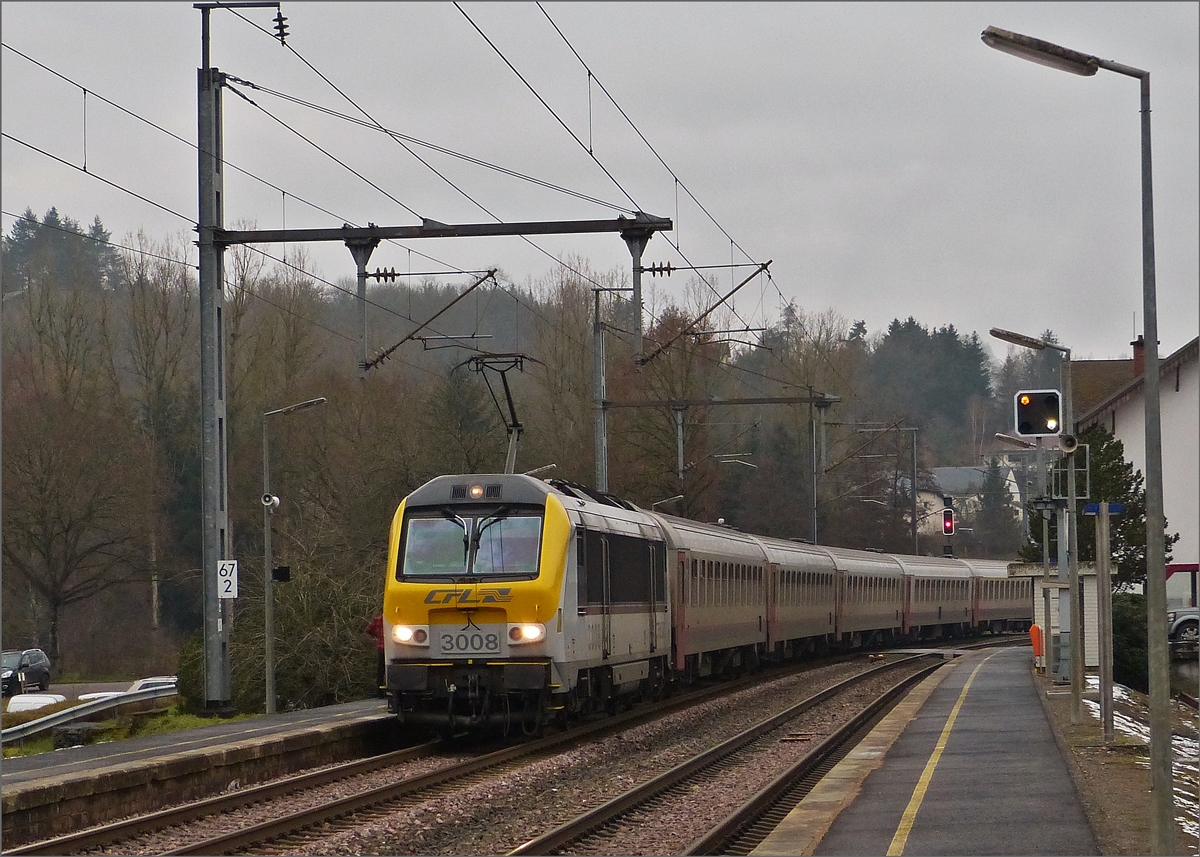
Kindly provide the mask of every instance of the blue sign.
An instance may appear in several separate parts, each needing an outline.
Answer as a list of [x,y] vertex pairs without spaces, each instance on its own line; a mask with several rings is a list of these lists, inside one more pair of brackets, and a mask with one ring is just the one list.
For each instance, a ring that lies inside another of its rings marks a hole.
[[[1123,504],[1115,503],[1108,503],[1108,510],[1110,515],[1121,515],[1125,512]],[[1100,503],[1090,503],[1085,506],[1085,515],[1098,515],[1100,510]]]

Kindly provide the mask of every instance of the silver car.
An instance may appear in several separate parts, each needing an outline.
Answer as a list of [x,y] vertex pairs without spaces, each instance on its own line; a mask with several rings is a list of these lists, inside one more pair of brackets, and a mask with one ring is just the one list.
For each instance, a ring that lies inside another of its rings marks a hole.
[[1179,641],[1196,642],[1200,636],[1200,608],[1194,607],[1186,607],[1167,612],[1168,638],[1173,641]]

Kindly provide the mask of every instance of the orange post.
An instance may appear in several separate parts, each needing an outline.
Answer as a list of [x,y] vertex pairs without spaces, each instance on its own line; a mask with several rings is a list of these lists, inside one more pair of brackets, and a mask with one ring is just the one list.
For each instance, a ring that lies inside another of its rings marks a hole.
[[1030,627],[1031,641],[1035,657],[1043,657],[1044,653],[1043,649],[1044,639],[1043,629],[1039,625],[1035,624]]

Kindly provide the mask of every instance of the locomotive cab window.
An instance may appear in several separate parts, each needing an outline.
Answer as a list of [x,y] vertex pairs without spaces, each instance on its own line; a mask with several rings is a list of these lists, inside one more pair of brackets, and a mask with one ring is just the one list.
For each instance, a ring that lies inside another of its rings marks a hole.
[[417,509],[405,516],[397,574],[400,579],[481,577],[496,578],[533,578],[537,576],[542,526],[542,511],[539,507],[499,506],[482,507],[450,506],[440,509]]

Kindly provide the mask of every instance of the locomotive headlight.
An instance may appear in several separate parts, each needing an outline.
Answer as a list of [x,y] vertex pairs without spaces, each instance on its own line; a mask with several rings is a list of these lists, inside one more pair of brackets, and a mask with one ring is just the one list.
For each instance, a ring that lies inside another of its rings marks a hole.
[[510,644],[516,645],[540,642],[546,638],[546,630],[544,625],[540,623],[523,623],[519,624],[510,624],[508,634]]
[[470,498],[474,500],[481,499],[484,495],[484,487],[481,485],[472,485],[469,490]]
[[429,637],[426,627],[422,626],[416,626],[394,625],[392,628],[392,637],[394,642],[404,645],[427,646]]

